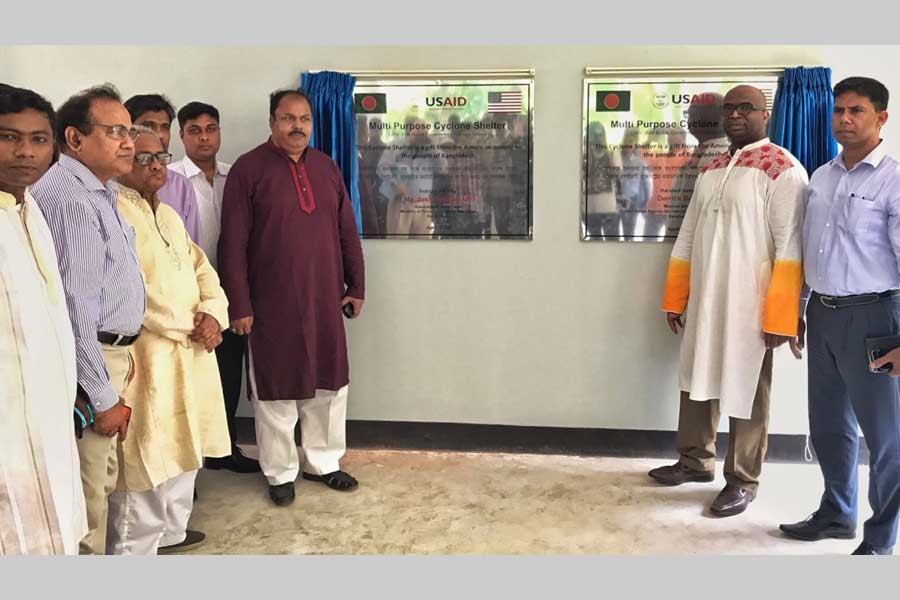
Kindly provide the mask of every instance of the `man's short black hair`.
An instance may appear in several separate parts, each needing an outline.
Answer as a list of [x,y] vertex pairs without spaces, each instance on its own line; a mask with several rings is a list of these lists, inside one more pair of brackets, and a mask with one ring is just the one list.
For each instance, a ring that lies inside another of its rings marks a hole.
[[286,96],[291,95],[296,95],[305,99],[311,108],[312,104],[306,93],[301,90],[291,89],[281,90],[271,93],[270,95],[270,117],[275,118],[275,112],[282,99]]
[[847,92],[852,92],[869,99],[877,111],[884,111],[888,108],[889,94],[888,89],[880,82],[874,79],[866,77],[850,77],[841,81],[835,86],[833,94],[835,98]]
[[86,89],[70,97],[59,109],[56,114],[56,140],[61,149],[66,147],[65,132],[68,127],[76,127],[82,134],[90,135],[90,110],[94,101],[104,99],[121,102],[121,97],[117,89],[111,84],[107,83]]
[[143,114],[150,111],[164,111],[167,115],[171,123],[175,118],[175,111],[173,106],[169,100],[164,96],[159,94],[141,94],[130,97],[124,104],[131,117],[132,121],[135,121]]
[[52,131],[55,125],[56,114],[51,103],[39,94],[29,89],[15,87],[0,83],[0,115],[20,113],[28,109],[32,109],[42,113],[47,117]]
[[196,119],[203,115],[207,115],[211,117],[218,123],[220,119],[219,111],[212,105],[197,101],[192,101],[185,105],[178,111],[177,116],[179,125],[182,129],[185,123],[190,120]]

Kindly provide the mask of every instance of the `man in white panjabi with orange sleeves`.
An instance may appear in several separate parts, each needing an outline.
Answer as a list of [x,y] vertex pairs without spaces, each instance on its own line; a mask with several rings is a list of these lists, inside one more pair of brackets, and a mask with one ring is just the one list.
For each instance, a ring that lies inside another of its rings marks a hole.
[[681,395],[677,440],[679,462],[649,471],[650,478],[669,486],[694,481],[714,481],[716,432],[722,412],[730,418],[730,441],[724,469],[726,484],[709,508],[716,517],[741,514],[756,497],[762,465],[766,453],[773,350],[797,335],[797,315],[802,284],[801,236],[807,175],[803,166],[785,149],[770,142],[765,133],[769,115],[763,93],[753,86],[741,85],[729,90],[723,101],[723,126],[731,145],[728,150],[706,165],[698,179],[670,259],[662,306],[671,330],[685,329],[680,352],[679,382]]

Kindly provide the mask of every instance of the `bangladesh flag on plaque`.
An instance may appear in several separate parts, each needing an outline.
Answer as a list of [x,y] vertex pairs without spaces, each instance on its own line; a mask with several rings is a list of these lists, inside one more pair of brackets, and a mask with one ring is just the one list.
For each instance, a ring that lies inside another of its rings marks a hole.
[[386,93],[361,93],[359,94],[354,94],[354,113],[359,113],[382,114],[386,113]]
[[630,91],[596,91],[596,112],[626,112],[631,110],[630,105]]

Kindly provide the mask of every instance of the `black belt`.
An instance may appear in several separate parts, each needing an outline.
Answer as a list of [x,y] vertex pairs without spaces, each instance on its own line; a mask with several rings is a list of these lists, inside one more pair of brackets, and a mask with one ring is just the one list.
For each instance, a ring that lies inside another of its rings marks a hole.
[[133,344],[139,337],[140,333],[130,336],[123,335],[104,332],[98,332],[97,336],[97,340],[103,344],[115,346],[127,346]]
[[845,296],[827,296],[815,293],[822,305],[834,309],[844,307],[858,306],[872,304],[888,299],[900,296],[900,290],[895,289],[879,293],[873,293]]

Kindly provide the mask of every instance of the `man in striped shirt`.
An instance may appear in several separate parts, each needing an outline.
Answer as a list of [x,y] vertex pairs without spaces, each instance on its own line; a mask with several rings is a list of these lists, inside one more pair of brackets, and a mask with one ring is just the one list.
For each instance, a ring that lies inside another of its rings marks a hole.
[[114,87],[105,84],[82,91],[65,102],[58,111],[55,135],[61,150],[60,159],[31,190],[49,226],[58,257],[58,263],[75,340],[78,389],[75,405],[92,423],[78,443],[89,530],[80,545],[80,553],[105,554],[107,498],[114,488],[117,476],[117,440],[126,436],[130,411],[121,398],[134,367],[129,349],[142,324],[145,307],[145,290],[135,248],[134,231],[122,219],[117,210],[118,187],[115,178],[131,170],[134,153],[130,117]]

